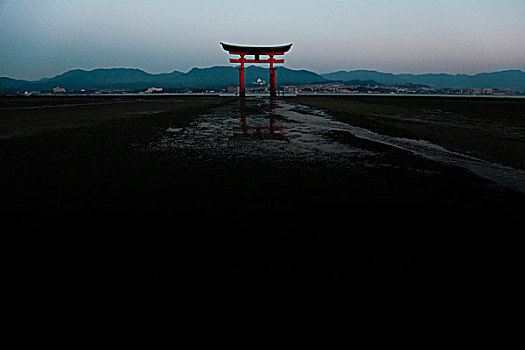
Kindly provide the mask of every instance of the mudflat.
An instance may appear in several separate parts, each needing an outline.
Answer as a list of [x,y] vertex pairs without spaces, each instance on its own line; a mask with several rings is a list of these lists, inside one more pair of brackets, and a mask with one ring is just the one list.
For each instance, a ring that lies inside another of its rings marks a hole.
[[401,96],[299,96],[288,99],[294,102],[327,110],[341,121],[382,133],[394,136],[427,140],[453,150],[521,169],[525,169],[525,99],[513,98],[447,97]]
[[121,95],[109,96],[105,95],[97,96],[60,96],[12,97],[7,96],[0,99],[0,138],[28,135],[67,128],[84,127],[123,118],[144,117],[149,115],[175,113],[181,111],[190,113],[194,110],[198,110],[206,107],[224,103],[227,99],[216,96],[192,95],[182,96],[175,98],[168,98],[161,96],[139,96]]
[[[525,100],[512,99],[428,98],[412,97],[300,96],[274,100],[262,97],[240,100],[230,96],[114,96],[1,98],[0,104],[0,187],[3,220],[9,232],[3,235],[2,269],[5,277],[22,280],[56,280],[67,281],[134,280],[179,283],[186,281],[278,281],[282,283],[356,283],[362,281],[493,278],[504,279],[523,269],[522,241],[520,230],[525,200],[520,188],[524,157]],[[454,156],[455,163],[442,162],[394,143],[410,140],[438,146],[441,153]],[[462,157],[491,171],[492,163],[503,167],[503,183],[480,176],[461,164]],[[374,132],[371,138],[363,130]]]

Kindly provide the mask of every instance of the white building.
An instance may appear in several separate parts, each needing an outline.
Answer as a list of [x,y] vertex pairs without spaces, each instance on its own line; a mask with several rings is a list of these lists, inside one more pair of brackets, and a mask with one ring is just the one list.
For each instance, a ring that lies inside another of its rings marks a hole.
[[151,87],[147,89],[146,93],[161,92],[163,91],[163,88],[161,88]]

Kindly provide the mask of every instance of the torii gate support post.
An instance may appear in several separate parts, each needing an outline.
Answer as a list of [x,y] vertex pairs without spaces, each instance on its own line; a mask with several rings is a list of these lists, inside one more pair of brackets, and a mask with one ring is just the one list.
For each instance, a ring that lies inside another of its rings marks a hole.
[[245,91],[244,76],[244,61],[245,63],[244,55],[240,55],[240,61],[241,65],[239,69],[238,67],[239,75],[239,96],[241,97],[245,97],[246,95]]
[[276,91],[276,70],[273,65],[275,60],[274,59],[273,55],[270,55],[270,60],[269,58],[270,66],[269,72],[270,74],[270,97],[275,97],[277,96]]

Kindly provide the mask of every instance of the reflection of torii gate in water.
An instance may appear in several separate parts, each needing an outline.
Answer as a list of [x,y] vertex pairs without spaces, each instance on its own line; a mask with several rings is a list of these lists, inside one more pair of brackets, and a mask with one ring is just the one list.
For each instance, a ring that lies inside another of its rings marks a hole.
[[[221,43],[223,49],[233,55],[239,55],[240,59],[230,59],[230,63],[240,63],[239,74],[239,97],[245,97],[246,95],[244,81],[244,63],[270,63],[270,97],[276,97],[276,84],[274,63],[284,63],[284,59],[275,59],[274,55],[283,55],[290,50],[292,44],[271,47],[267,46],[240,46],[229,44]],[[254,59],[246,59],[245,56],[249,56],[254,55]],[[270,57],[267,59],[260,59],[261,55]]]
[[[282,132],[283,128],[282,126],[274,126],[274,117],[276,114],[276,103],[275,99],[270,99],[269,122],[269,126],[248,126],[247,124],[245,99],[240,99],[240,110],[241,126],[240,130],[242,133],[241,135],[245,137],[250,135],[249,130],[255,130],[258,137],[261,138],[282,139],[285,137],[280,133],[276,133],[277,130]],[[267,130],[268,134],[265,136],[261,133],[263,130]],[[233,130],[239,131],[238,127]]]

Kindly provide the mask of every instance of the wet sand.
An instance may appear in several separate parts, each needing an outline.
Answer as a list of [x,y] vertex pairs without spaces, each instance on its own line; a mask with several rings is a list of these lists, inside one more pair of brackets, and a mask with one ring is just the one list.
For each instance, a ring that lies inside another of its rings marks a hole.
[[77,281],[130,280],[148,282],[183,283],[187,281],[270,281],[282,284],[313,283],[343,283],[456,279],[505,279],[523,269],[520,228],[525,200],[522,193],[479,176],[462,167],[439,162],[389,144],[354,134],[349,125],[393,137],[424,140],[454,151],[517,169],[523,169],[523,101],[502,100],[391,98],[293,97],[271,103],[268,98],[248,98],[244,105],[234,98],[205,96],[148,96],[144,97],[27,98],[3,99],[0,106],[0,151],[2,162],[0,177],[3,219],[11,234],[4,235],[3,274],[11,279]]
[[525,99],[507,98],[455,97],[393,96],[300,96],[287,99],[290,101],[326,110],[343,122],[362,127],[384,134],[400,137],[426,140],[453,150],[520,169],[525,169]]
[[142,117],[159,114],[177,113],[181,111],[188,112],[197,111],[204,107],[222,104],[229,99],[216,96],[189,95],[172,98],[154,95],[134,96],[127,95],[101,96],[73,96],[1,97],[0,102],[0,138],[29,135],[62,129],[83,127],[123,118]]

